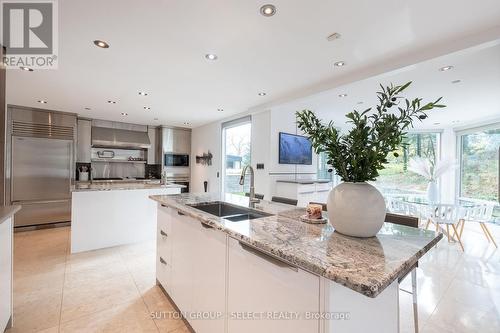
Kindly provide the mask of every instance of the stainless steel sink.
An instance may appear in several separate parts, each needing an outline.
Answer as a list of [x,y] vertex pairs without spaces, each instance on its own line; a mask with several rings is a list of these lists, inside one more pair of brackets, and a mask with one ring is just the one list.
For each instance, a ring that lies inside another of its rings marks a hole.
[[198,204],[188,205],[194,208],[205,212],[209,214],[229,220],[233,222],[255,219],[270,216],[273,214],[270,214],[252,209],[234,205],[223,202],[218,201],[216,202],[202,203]]

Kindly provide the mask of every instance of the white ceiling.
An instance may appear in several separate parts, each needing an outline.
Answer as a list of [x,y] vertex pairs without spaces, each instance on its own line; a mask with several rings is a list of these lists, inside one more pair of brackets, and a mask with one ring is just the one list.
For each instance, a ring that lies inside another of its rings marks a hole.
[[[59,69],[28,72],[17,70],[8,70],[7,103],[38,107],[37,99],[47,100],[45,108],[73,112],[89,117],[138,123],[181,125],[188,121],[194,126],[249,110],[256,110],[322,91],[469,47],[500,38],[500,2],[496,0],[467,1],[445,0],[380,0],[376,1],[272,0],[278,11],[274,17],[266,18],[258,13],[263,1],[245,0],[166,0],[162,1],[89,0],[85,1],[59,1]],[[108,49],[96,48],[91,41],[96,39],[105,40],[112,46]],[[341,32],[342,38],[332,42],[327,42],[326,37],[333,32]],[[220,59],[210,62],[203,57],[207,53],[216,53]],[[344,68],[333,68],[333,63],[340,60],[348,62]],[[142,98],[137,91],[147,91],[150,95]],[[256,95],[262,91],[268,93],[264,98]],[[117,100],[117,105],[108,104],[107,100]],[[142,106],[148,106],[152,109],[146,112]],[[128,113],[127,117],[120,116],[121,111]],[[371,85],[366,91],[373,92]]]
[[[386,86],[391,84],[400,85],[412,80],[412,85],[406,90],[405,95],[408,99],[423,97],[425,102],[432,101],[443,96],[441,103],[446,105],[446,108],[433,110],[428,113],[429,117],[421,122],[415,122],[415,127],[428,129],[450,127],[460,127],[466,124],[476,123],[493,119],[500,122],[500,40],[495,42],[460,51],[397,70],[342,86],[296,100],[274,107],[291,111],[306,109],[313,110],[326,121],[332,120],[342,127],[346,121],[345,114],[355,109],[361,111],[374,106],[378,102],[375,92],[380,90],[379,84]],[[438,69],[450,65],[454,67],[450,70],[442,72]],[[339,94],[348,94],[340,99]],[[460,79],[459,83],[451,82]]]

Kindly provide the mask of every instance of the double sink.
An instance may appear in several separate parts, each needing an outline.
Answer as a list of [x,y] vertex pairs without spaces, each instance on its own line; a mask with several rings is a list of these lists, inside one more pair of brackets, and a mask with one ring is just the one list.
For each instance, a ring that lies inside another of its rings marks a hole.
[[234,222],[249,220],[270,216],[273,215],[267,213],[249,208],[234,205],[219,201],[204,203],[189,205],[189,206],[215,216],[224,218],[225,219]]

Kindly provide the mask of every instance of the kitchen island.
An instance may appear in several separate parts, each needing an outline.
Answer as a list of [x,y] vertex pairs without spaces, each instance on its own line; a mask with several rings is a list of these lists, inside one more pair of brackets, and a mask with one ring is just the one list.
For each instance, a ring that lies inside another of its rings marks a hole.
[[[330,225],[311,225],[300,222],[299,217],[306,211],[290,206],[262,201],[248,215],[257,218],[219,217],[222,209],[229,210],[248,205],[248,198],[224,194],[184,194],[173,196],[151,196],[158,203],[157,260],[157,280],[197,333],[214,332],[365,332],[399,332],[399,278],[407,274],[419,259],[443,237],[429,231],[386,223],[376,237],[361,239],[338,234]],[[208,214],[210,205],[222,207]]]
[[182,186],[173,184],[155,184],[143,182],[120,182],[116,183],[80,183],[72,187],[71,234],[71,252],[74,253],[139,242],[155,238],[157,210],[154,203],[147,198],[151,195],[167,195],[180,193]]

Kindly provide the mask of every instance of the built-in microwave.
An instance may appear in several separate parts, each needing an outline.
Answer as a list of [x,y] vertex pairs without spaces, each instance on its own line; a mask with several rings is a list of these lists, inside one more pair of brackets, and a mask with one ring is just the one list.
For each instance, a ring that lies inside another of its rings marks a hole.
[[164,165],[167,167],[189,167],[189,155],[187,154],[181,154],[165,153],[164,156]]

